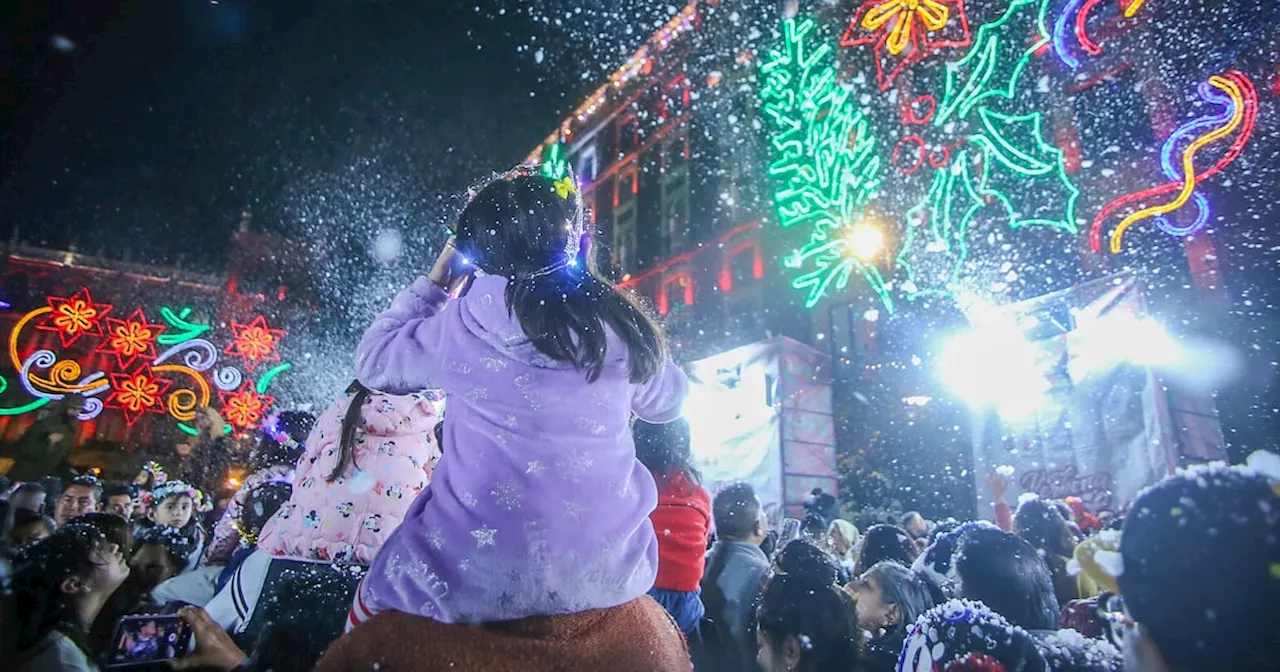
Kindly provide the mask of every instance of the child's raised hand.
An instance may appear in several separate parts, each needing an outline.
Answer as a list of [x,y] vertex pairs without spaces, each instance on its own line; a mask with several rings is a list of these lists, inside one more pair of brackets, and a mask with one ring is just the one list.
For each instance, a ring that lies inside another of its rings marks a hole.
[[454,245],[454,237],[450,236],[446,241],[435,262],[428,276],[429,280],[447,292],[453,279],[452,276],[453,264],[457,251]]

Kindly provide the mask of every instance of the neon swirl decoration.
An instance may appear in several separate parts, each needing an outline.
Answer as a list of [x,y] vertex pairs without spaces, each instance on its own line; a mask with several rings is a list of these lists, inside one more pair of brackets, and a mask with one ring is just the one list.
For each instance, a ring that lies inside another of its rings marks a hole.
[[240,371],[233,367],[223,367],[215,371],[213,377],[215,385],[219,390],[226,391],[232,391],[238,389],[242,380],[242,375]]
[[[1101,236],[1104,222],[1112,213],[1130,204],[1172,194],[1174,199],[1164,204],[1143,208],[1125,217],[1112,232],[1110,239],[1110,253],[1119,253],[1123,248],[1123,234],[1134,224],[1146,218],[1166,215],[1184,206],[1193,196],[1196,185],[1222,170],[1239,156],[1250,139],[1256,124],[1258,100],[1256,89],[1250,79],[1242,73],[1232,70],[1221,76],[1209,77],[1208,84],[1222,92],[1229,101],[1230,118],[1195,140],[1183,151],[1180,169],[1172,171],[1177,180],[1146,190],[1120,197],[1104,206],[1095,218],[1090,231],[1090,246],[1096,252],[1101,250]],[[1210,168],[1201,173],[1196,172],[1194,164],[1195,155],[1202,148],[1237,131],[1237,136],[1222,158]],[[1167,154],[1171,160],[1172,145],[1188,137],[1191,131],[1184,128],[1175,132],[1162,150],[1162,164]],[[1209,103],[1221,101],[1221,96],[1210,93],[1211,89],[1201,87],[1201,94]],[[1197,119],[1186,126],[1198,129],[1207,127],[1208,119]],[[1189,227],[1182,228],[1172,227],[1174,231],[1197,230]]]
[[206,406],[210,403],[211,392],[208,384],[200,373],[196,369],[178,365],[158,365],[151,369],[157,372],[172,372],[185,374],[195,382],[200,391],[198,401],[194,391],[184,388],[176,390],[170,394],[167,403],[168,412],[176,419],[180,421],[189,421],[195,419],[195,409],[199,406]]
[[1066,41],[1072,17],[1079,14],[1082,6],[1086,0],[1070,0],[1055,22],[1053,37],[1054,50],[1062,61],[1072,70],[1078,69],[1081,64],[1080,60],[1068,51]]
[[1090,12],[1103,0],[1085,0],[1085,2],[1076,15],[1075,22],[1075,33],[1077,40],[1083,49],[1091,56],[1099,56],[1102,52],[1101,47],[1091,40],[1087,33],[1087,19]]
[[194,338],[182,342],[168,349],[155,358],[155,363],[163,363],[179,352],[185,352],[183,359],[186,365],[197,371],[205,371],[213,367],[218,358],[217,347],[209,341],[198,338]]

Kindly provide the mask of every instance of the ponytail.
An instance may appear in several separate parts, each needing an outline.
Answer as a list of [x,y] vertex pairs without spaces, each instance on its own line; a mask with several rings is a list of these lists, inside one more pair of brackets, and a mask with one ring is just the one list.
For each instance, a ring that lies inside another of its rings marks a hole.
[[355,465],[354,449],[355,439],[361,419],[361,412],[364,405],[371,397],[371,391],[358,381],[353,381],[346,391],[349,395],[354,393],[341,424],[339,439],[339,459],[333,470],[326,478],[326,482],[332,482],[339,478],[350,466]]

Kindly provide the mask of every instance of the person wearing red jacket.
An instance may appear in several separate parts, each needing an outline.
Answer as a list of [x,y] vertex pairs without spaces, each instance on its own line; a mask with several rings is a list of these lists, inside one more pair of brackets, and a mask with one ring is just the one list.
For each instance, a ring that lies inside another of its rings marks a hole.
[[658,569],[655,583],[649,594],[666,609],[686,635],[695,631],[705,611],[699,592],[709,535],[711,504],[709,494],[700,484],[700,474],[691,464],[689,424],[684,420],[678,419],[670,423],[654,424],[637,419],[632,427],[637,458],[653,475],[658,487],[658,504],[650,516],[658,542]]

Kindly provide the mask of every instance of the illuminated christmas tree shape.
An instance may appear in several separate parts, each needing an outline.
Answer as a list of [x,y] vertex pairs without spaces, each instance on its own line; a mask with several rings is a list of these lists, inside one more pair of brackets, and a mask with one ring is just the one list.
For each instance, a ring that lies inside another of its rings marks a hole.
[[[963,279],[969,228],[987,205],[997,205],[1003,213],[999,219],[1012,229],[1042,225],[1074,234],[1078,231],[1074,211],[1080,193],[1067,176],[1064,153],[1045,138],[1042,112],[1013,113],[1000,109],[1017,103],[1018,83],[1030,60],[1050,39],[1045,20],[1050,0],[1013,0],[1001,18],[977,28],[974,44],[960,60],[946,64],[944,91],[932,121],[936,134],[960,134],[963,148],[953,153],[951,163],[935,174],[929,192],[906,215],[906,235],[897,261],[907,270],[908,281],[903,285],[909,295],[951,293]],[[936,269],[927,279],[918,273],[926,267]],[[936,272],[937,266],[949,266],[948,272]],[[926,233],[918,236],[916,229],[923,227]]]
[[889,311],[894,308],[886,282],[875,265],[859,259],[848,250],[848,235],[860,226],[879,183],[880,158],[874,154],[877,144],[851,92],[838,85],[833,50],[829,44],[815,44],[815,23],[810,19],[792,19],[784,21],[782,45],[770,51],[761,67],[761,95],[773,158],[767,170],[774,183],[774,200],[779,226],[785,229],[801,227],[808,232],[807,242],[787,256],[783,265],[798,272],[791,285],[805,294],[805,306],[812,309],[832,290],[843,290],[855,272],[864,277]]

